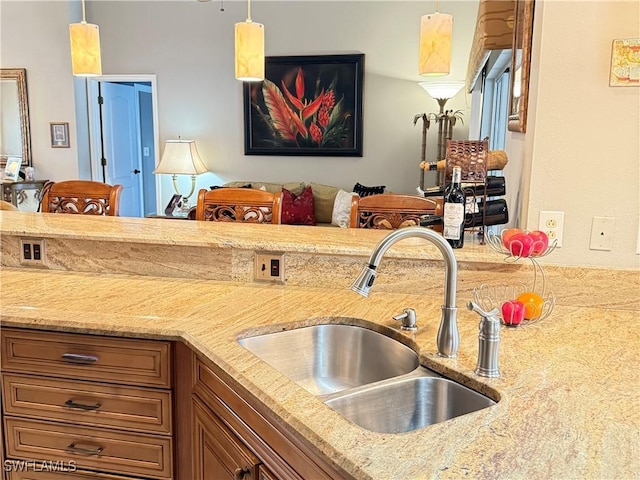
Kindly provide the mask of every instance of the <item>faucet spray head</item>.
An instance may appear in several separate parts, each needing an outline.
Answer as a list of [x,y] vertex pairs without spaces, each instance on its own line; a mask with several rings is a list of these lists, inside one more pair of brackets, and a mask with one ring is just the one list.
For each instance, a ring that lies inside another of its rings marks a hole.
[[369,291],[375,280],[376,274],[375,266],[371,265],[366,265],[362,270],[358,276],[351,285],[351,289],[364,297],[368,297]]

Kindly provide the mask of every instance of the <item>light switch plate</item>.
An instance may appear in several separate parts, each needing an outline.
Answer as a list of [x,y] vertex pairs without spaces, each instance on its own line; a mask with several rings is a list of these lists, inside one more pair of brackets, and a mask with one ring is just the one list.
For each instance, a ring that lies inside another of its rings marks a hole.
[[612,250],[615,222],[615,218],[611,217],[593,217],[590,244],[590,250],[599,250],[608,251]]

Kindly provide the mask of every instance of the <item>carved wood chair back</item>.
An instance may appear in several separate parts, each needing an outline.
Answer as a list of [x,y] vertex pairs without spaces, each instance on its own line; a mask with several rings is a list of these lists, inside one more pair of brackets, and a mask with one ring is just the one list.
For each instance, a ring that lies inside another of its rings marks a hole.
[[93,215],[118,216],[120,198],[123,186],[118,184],[112,185],[96,181],[80,180],[68,180],[70,181],[52,182],[44,186],[41,207],[41,211],[45,213],[59,213]]
[[354,196],[352,200],[350,219],[350,228],[396,229],[402,227],[419,225],[421,217],[425,215],[442,213],[442,200],[409,195],[393,194],[378,194],[362,197]]
[[281,224],[282,196],[281,192],[273,193],[255,189],[245,188],[233,188],[229,187],[210,190],[203,189],[199,191],[195,215],[195,220],[253,223],[264,223]]

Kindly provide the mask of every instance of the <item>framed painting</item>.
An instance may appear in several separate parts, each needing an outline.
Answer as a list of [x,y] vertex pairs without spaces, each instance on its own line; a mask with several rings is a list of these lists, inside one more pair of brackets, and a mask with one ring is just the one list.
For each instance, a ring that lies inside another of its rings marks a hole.
[[265,80],[261,82],[248,82],[244,84],[244,101],[245,155],[341,156],[362,156],[362,102],[364,54],[297,56],[278,56],[266,57]]
[[613,40],[612,51],[612,56],[610,72],[610,86],[640,86],[640,38],[632,38],[630,39],[619,39]]

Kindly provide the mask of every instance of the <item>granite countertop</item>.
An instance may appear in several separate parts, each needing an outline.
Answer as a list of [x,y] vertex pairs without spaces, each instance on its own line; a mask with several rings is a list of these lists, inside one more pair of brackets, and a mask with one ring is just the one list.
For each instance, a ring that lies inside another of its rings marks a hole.
[[[462,478],[557,479],[579,478],[632,479],[640,473],[640,329],[635,311],[557,305],[549,318],[527,327],[503,328],[500,349],[501,378],[487,379],[473,375],[477,356],[477,314],[459,308],[460,350],[456,360],[437,357],[435,343],[442,299],[438,296],[377,292],[375,286],[368,300],[347,290],[118,275],[102,275],[5,267],[0,273],[1,325],[144,338],[182,340],[224,369],[279,417],[287,428],[310,441],[321,453],[356,479]],[[349,422],[315,397],[238,345],[238,337],[325,322],[353,323],[392,333],[419,352],[422,364],[499,400],[495,406],[422,429],[402,434],[372,433]],[[414,334],[400,333],[391,317],[406,306],[417,310],[419,330]],[[470,299],[458,298],[460,308]]]
[[[76,239],[93,241],[163,245],[186,247],[210,247],[236,249],[293,251],[303,253],[351,255],[369,255],[372,247],[390,232],[384,230],[366,229],[344,229],[336,227],[289,225],[261,225],[224,222],[205,222],[116,217],[105,217],[90,215],[66,215],[0,211],[0,232],[6,236],[52,237],[71,240]],[[404,239],[389,250],[388,257],[434,259],[441,260],[442,256],[435,246],[417,238]],[[487,246],[466,242],[465,248],[455,252],[459,261],[501,263],[505,256],[491,250]],[[264,229],[268,234],[256,236],[256,228]]]

